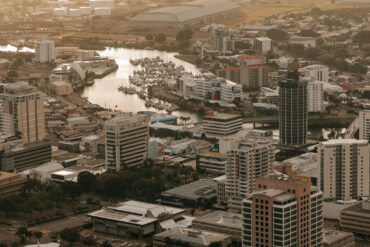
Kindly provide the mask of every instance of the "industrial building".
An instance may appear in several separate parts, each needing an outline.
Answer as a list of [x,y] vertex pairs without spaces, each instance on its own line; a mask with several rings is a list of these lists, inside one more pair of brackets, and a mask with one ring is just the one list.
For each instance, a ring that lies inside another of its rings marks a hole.
[[125,167],[142,165],[148,154],[149,132],[149,128],[150,116],[139,114],[135,115],[131,114],[121,114],[123,115],[118,115],[112,119],[107,121],[105,126],[106,140],[106,165],[108,170],[112,170],[119,171]]
[[289,177],[285,175],[269,174],[257,179],[256,184],[256,191],[243,201],[243,233],[242,237],[243,243],[242,247],[253,246],[264,246],[268,247],[279,246],[285,246],[318,247],[323,245],[323,201],[322,192],[312,186],[310,181],[303,179]]
[[318,147],[319,162],[320,166],[319,171],[318,183],[324,194],[324,199],[340,200],[349,201],[353,199],[357,199],[369,196],[370,166],[370,146],[367,140],[345,139],[333,139],[320,143]]
[[202,0],[198,0],[190,2],[178,4],[175,6],[167,7],[142,13],[137,15],[130,20],[130,25],[134,26],[151,27],[158,27],[179,28],[191,25],[200,25],[228,17],[234,15],[238,12],[239,5],[233,2],[225,0],[216,0],[212,1]]

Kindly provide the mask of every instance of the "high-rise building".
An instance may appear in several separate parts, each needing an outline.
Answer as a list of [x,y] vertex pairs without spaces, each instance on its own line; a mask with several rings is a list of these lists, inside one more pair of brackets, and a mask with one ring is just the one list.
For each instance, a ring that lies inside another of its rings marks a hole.
[[279,119],[280,141],[281,145],[297,147],[301,146],[306,144],[307,136],[308,121],[307,98],[308,95],[307,90],[307,81],[304,80],[300,81],[298,71],[294,69],[288,72],[287,79],[279,82]]
[[262,54],[267,54],[268,52],[273,50],[273,44],[271,39],[266,37],[259,37],[254,40],[254,47],[257,52],[257,53]]
[[216,25],[212,24],[210,28],[210,41],[211,49],[215,50],[222,53],[231,53],[234,49],[234,45],[233,34],[232,30],[228,27],[223,25]]
[[243,200],[243,207],[242,209],[243,217],[242,247],[271,247],[280,246],[291,247],[295,246],[304,247],[316,247],[323,246],[323,201],[322,192],[312,186],[311,181],[281,175],[269,174],[257,179],[256,182],[256,192],[252,193],[249,197]]
[[370,154],[370,146],[367,140],[343,139],[336,139],[320,143],[318,147],[319,162],[320,166],[318,180],[319,185],[324,194],[324,199],[343,200],[347,201],[361,197],[365,197],[369,196],[369,180],[370,166],[369,162]]
[[368,140],[370,140],[370,110],[364,110],[359,112],[359,139]]
[[257,89],[268,85],[269,81],[268,74],[268,67],[263,65],[258,65],[254,66],[249,66],[235,67],[221,68],[216,70],[216,76],[226,79],[239,84],[248,88],[253,88]]
[[304,73],[304,77],[309,77],[321,82],[329,82],[329,69],[327,66],[321,65],[309,65],[299,70]]
[[322,82],[314,80],[309,80],[307,86],[308,96],[307,101],[308,99],[308,112],[322,112],[324,109],[324,103],[323,105],[324,99],[324,95],[323,86]]
[[228,198],[228,206],[231,210],[236,212],[241,210],[241,200],[254,191],[255,187],[255,182],[257,178],[269,173],[273,172],[274,150],[272,145],[269,141],[261,139],[246,139],[244,140],[239,140],[232,143],[231,148],[227,155],[226,166],[226,191]]
[[45,127],[44,100],[42,93],[38,91],[32,86],[31,86],[26,82],[18,82],[13,84],[14,85],[5,86],[3,91],[0,95],[0,132],[8,136],[18,135],[23,139],[25,143],[30,143],[42,141],[46,136]]
[[53,41],[47,40],[43,40],[38,42],[37,41],[35,48],[35,58],[36,62],[44,63],[45,62],[50,62],[54,60],[55,60],[55,44]]
[[107,169],[119,171],[126,167],[129,167],[141,165],[148,156],[149,128],[150,117],[146,115],[121,114],[106,122],[105,130],[106,136],[106,154],[105,156]]

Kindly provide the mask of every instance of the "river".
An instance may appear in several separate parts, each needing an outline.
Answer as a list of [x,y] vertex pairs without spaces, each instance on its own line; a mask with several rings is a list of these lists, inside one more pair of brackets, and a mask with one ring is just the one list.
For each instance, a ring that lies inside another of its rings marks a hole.
[[[130,86],[128,78],[138,67],[131,65],[129,61],[130,59],[153,58],[158,56],[166,62],[172,61],[178,66],[182,65],[187,72],[191,72],[194,74],[199,74],[199,70],[193,65],[173,57],[178,53],[171,53],[154,50],[140,50],[121,48],[107,48],[103,51],[100,51],[99,54],[116,60],[116,62],[119,66],[118,70],[101,79],[96,79],[94,85],[84,88],[81,92],[81,96],[87,98],[91,103],[98,104],[102,106],[129,112],[150,111],[159,111],[153,108],[149,108],[145,106],[145,101],[141,99],[136,95],[126,95],[116,89],[120,86]],[[327,138],[329,133],[336,130],[331,128],[325,129],[319,129],[309,129],[311,138],[318,138],[322,132],[323,138]],[[197,122],[201,120],[201,116],[195,113],[180,111],[176,111],[171,114],[179,116],[189,116],[193,122]],[[17,48],[11,45],[4,46],[0,46],[0,51],[16,52]],[[19,52],[34,52],[34,49],[23,47]],[[274,136],[278,136],[279,132],[277,128],[272,128]],[[243,128],[253,128],[253,124],[244,124]],[[346,130],[342,129],[338,131],[342,133]]]

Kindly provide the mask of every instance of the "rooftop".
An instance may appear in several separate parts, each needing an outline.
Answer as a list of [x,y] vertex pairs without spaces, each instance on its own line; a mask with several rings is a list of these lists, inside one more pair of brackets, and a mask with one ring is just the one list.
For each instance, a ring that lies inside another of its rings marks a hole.
[[213,113],[212,111],[212,114],[207,115],[204,117],[208,119],[225,120],[231,120],[235,118],[241,118],[241,116],[236,114],[232,114],[218,113]]
[[216,224],[220,226],[223,226],[231,228],[237,228],[241,229],[242,227],[242,216],[239,214],[223,211],[217,211],[198,217],[192,222],[196,223],[197,222],[209,224]]
[[91,213],[87,214],[88,217],[97,218],[115,221],[118,222],[126,223],[134,225],[145,225],[156,222],[157,221],[156,219],[140,216],[127,214],[125,213],[114,211],[109,210],[105,209],[101,209],[101,210]]
[[118,206],[113,208],[116,211],[123,212],[132,214],[136,215],[147,216],[149,212],[154,218],[160,217],[163,215],[167,215],[169,214],[174,215],[185,212],[185,209],[178,208],[165,206],[161,205],[131,200],[118,204]]
[[326,146],[327,145],[335,145],[352,144],[360,144],[365,145],[363,144],[368,144],[368,140],[364,140],[350,139],[333,139],[329,140],[321,143]]
[[0,181],[3,180],[7,179],[12,178],[18,177],[19,175],[15,173],[12,173],[0,171]]
[[168,190],[162,194],[167,195],[173,195],[193,200],[196,200],[203,197],[213,197],[217,195],[217,186],[216,181],[209,179],[201,179],[194,182],[187,184]]
[[350,238],[352,237],[354,242],[354,237],[353,233],[346,232],[335,230],[324,230],[323,239],[324,245],[333,246],[335,246],[335,244],[339,244],[339,242],[344,240],[345,239]]
[[214,158],[218,158],[222,159],[226,158],[226,155],[221,153],[215,152],[205,151],[207,152],[203,152],[198,155],[208,157]]

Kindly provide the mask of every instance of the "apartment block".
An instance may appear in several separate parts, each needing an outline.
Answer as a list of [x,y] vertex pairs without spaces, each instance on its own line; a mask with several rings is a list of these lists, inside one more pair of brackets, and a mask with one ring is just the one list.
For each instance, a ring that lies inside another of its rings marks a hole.
[[322,192],[312,186],[310,181],[276,174],[269,174],[257,179],[256,184],[256,191],[243,200],[243,206],[242,210],[243,216],[243,222],[242,247],[270,247],[281,246],[288,247],[292,246],[307,247],[316,247],[323,246],[323,201]]
[[359,112],[359,139],[370,140],[370,110],[364,110]]
[[216,70],[216,76],[226,79],[246,87],[249,88],[258,88],[267,86],[269,82],[268,77],[268,67],[263,65],[252,65],[254,66],[231,67],[225,68],[221,68]]
[[28,180],[18,175],[20,174],[4,172],[0,171],[0,198],[12,195],[18,193],[22,190],[24,183]]
[[313,80],[309,80],[307,86],[308,98],[307,96],[308,106],[308,112],[320,112],[324,111],[324,95],[323,86],[322,82]]
[[254,47],[256,52],[260,54],[266,54],[271,51],[273,50],[273,43],[271,39],[266,37],[259,37],[254,40]]
[[318,81],[321,82],[329,82],[329,69],[328,67],[323,65],[316,64],[314,65],[310,65],[305,67],[299,70],[304,74],[304,77],[308,77]]
[[105,156],[107,169],[112,170],[119,171],[126,167],[142,165],[148,155],[149,127],[150,117],[146,115],[121,114],[106,122],[105,130],[106,136],[106,154]]
[[18,82],[11,85],[5,86],[4,91],[0,95],[0,132],[7,136],[19,135],[26,143],[30,143],[42,141],[45,137],[46,133],[45,128],[44,99],[42,93],[38,91],[32,86],[31,86],[26,82]]
[[241,209],[241,200],[246,197],[255,190],[255,185],[256,179],[273,171],[274,154],[274,150],[272,145],[269,141],[263,140],[247,139],[233,142],[230,151],[228,152],[226,166],[226,191],[228,198],[228,206],[231,211],[239,212]]
[[242,119],[240,115],[232,114],[226,114],[214,112],[210,112],[206,114],[206,115],[203,119],[203,130],[206,136],[217,137],[230,135],[236,133],[242,129],[243,120]]
[[320,166],[319,170],[318,183],[324,194],[324,199],[341,200],[347,201],[351,200],[369,196],[369,182],[370,166],[369,162],[370,156],[370,147],[367,140],[345,139],[336,139],[320,143],[318,147],[319,162]]
[[54,60],[55,60],[55,43],[52,41],[48,40],[44,40],[42,41],[36,42],[35,51],[35,58],[36,62],[44,63],[45,62],[50,62]]

